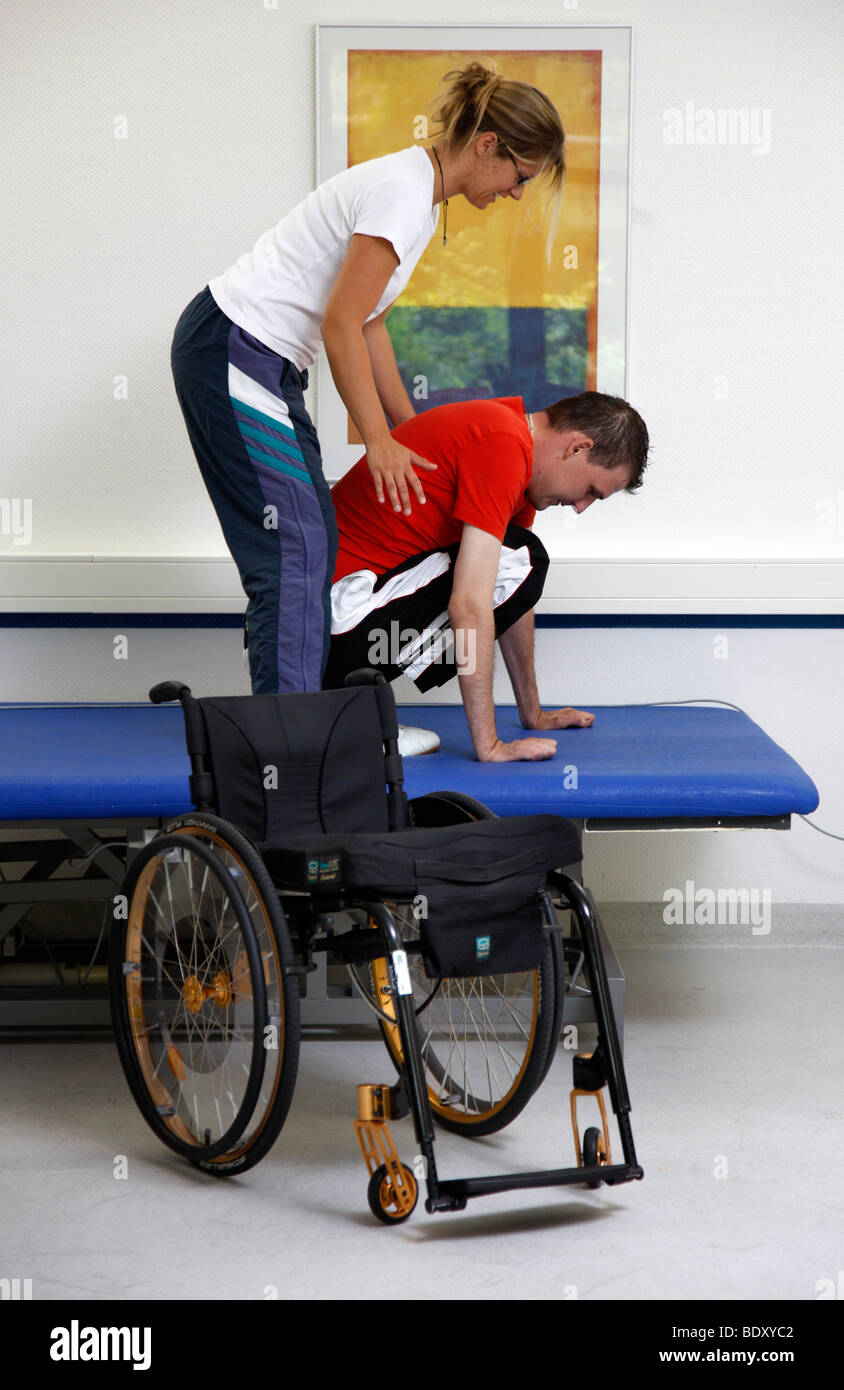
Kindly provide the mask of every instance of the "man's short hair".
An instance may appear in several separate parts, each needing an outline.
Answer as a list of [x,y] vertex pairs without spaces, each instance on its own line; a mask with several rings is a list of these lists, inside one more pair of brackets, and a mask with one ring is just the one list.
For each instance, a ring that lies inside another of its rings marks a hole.
[[589,460],[607,469],[625,466],[629,469],[630,478],[625,490],[633,493],[641,486],[648,459],[649,439],[646,425],[636,410],[620,397],[592,391],[587,391],[558,401],[544,410],[551,428],[557,431],[575,430],[588,436],[594,441]]

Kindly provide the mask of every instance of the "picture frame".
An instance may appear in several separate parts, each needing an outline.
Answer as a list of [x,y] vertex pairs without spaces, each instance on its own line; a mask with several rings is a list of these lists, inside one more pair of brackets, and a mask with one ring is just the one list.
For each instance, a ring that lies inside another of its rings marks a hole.
[[[627,26],[560,26],[324,25],[316,27],[317,180],[319,184],[351,165],[427,139],[431,101],[444,74],[474,59],[547,92],[561,113],[566,134],[567,178],[559,227],[549,266],[541,221],[543,192],[479,213],[459,197],[449,202],[448,247],[442,247],[441,224],[386,321],[406,387],[418,410],[449,400],[521,394],[532,411],[586,388],[626,395],[632,30]],[[361,456],[362,446],[334,385],[324,353],[319,359],[316,412],[326,476],[333,483]]]

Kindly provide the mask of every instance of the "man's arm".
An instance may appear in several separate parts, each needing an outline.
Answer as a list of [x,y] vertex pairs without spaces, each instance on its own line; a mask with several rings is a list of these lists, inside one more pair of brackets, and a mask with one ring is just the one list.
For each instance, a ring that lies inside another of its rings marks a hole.
[[500,637],[499,642],[517,704],[521,723],[526,728],[539,728],[537,721],[541,713],[535,675],[534,656],[534,619],[533,610],[529,610]]
[[547,730],[571,726],[588,727],[594,722],[594,714],[568,707],[551,711],[543,711],[540,705],[535,675],[534,654],[534,610],[529,610],[499,638],[499,643],[517,703],[521,724],[528,730]]
[[543,760],[551,757],[556,750],[556,740],[530,738],[504,743],[497,736],[492,689],[495,639],[493,596],[500,554],[501,544],[495,537],[475,527],[465,525],[455,566],[453,586],[448,612],[457,654],[459,684],[476,755],[479,761]]

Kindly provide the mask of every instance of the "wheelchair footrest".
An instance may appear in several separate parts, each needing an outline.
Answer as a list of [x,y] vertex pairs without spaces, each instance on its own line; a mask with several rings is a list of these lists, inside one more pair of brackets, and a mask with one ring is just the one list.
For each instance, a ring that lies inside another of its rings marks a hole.
[[[450,1197],[461,1199],[504,1192],[509,1190],[535,1188],[574,1184],[582,1185],[586,1178],[594,1177],[610,1185],[643,1179],[643,1169],[637,1165],[619,1164],[605,1167],[563,1169],[474,1178],[439,1181],[437,1185],[438,1197]],[[435,1199],[426,1203],[426,1211],[442,1209]]]

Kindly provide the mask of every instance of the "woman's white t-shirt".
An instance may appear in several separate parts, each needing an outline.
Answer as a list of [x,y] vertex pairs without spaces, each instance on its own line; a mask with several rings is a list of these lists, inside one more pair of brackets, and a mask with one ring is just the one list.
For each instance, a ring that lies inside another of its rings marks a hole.
[[433,207],[434,172],[432,164],[423,147],[415,146],[351,167],[323,183],[267,233],[225,273],[209,282],[209,288],[220,309],[234,323],[303,371],[313,363],[321,346],[321,324],[325,309],[354,233],[388,239],[400,260],[367,322],[388,307],[399,296],[438,225],[439,206]]

